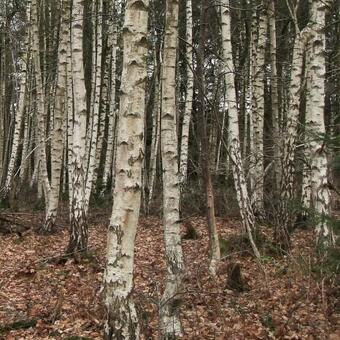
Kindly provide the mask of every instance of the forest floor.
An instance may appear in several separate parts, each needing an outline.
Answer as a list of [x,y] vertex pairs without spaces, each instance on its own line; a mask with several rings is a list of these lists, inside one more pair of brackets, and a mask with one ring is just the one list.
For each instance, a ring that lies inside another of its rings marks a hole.
[[[185,339],[340,339],[340,321],[339,298],[335,283],[315,269],[316,264],[313,252],[313,231],[297,230],[292,237],[293,245],[292,254],[286,256],[264,255],[262,265],[258,264],[248,251],[230,245],[229,252],[221,263],[216,277],[211,277],[208,272],[208,237],[204,218],[196,216],[186,220],[183,229],[184,235],[189,224],[197,231],[198,239],[183,239],[186,268],[181,308]],[[42,237],[33,231],[37,227],[42,219],[41,213],[17,215],[27,223],[31,223],[33,228],[19,235],[15,233],[0,236],[0,339],[102,339],[104,312],[102,305],[101,287],[105,262],[106,234],[109,211],[95,210],[89,221],[89,254],[78,262],[70,258],[63,262],[58,260],[68,242],[67,220],[60,219],[56,234]],[[139,311],[144,339],[156,339],[158,335],[158,310],[166,269],[161,219],[154,217],[141,217],[136,242],[134,297]],[[248,289],[242,293],[227,288],[227,273],[228,263],[240,263]],[[240,223],[235,219],[218,219],[218,228],[222,238],[226,240],[240,231]],[[263,227],[262,232],[269,235],[271,229]],[[224,248],[229,245],[225,242]]]

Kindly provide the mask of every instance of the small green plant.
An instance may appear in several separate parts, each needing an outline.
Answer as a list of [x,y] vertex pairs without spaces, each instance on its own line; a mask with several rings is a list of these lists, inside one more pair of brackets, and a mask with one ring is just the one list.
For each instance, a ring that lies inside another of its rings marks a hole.
[[92,200],[91,198],[91,203],[94,207],[101,208],[106,208],[111,207],[112,203],[111,197],[108,197],[110,196],[106,194],[102,196],[100,195],[95,195]]
[[0,325],[0,335],[6,332],[8,332],[12,330],[26,329],[31,327],[35,327],[36,323],[37,323],[37,319],[31,319],[27,320],[22,320],[16,321],[12,323],[4,325]]
[[264,263],[269,263],[267,264],[274,263],[275,263],[275,258],[274,258],[271,256],[263,255],[265,256],[261,256],[261,261]]
[[43,198],[39,198],[41,199],[37,199],[37,200],[33,207],[33,211],[43,211],[45,208],[45,202]]
[[1,199],[0,202],[0,210],[6,210],[10,208],[10,204],[8,199],[7,198],[5,199]]
[[[221,257],[226,256],[233,253],[242,252],[253,254],[253,252],[250,240],[248,234],[244,233],[240,233],[242,234],[233,235],[226,239],[220,238],[220,243]],[[263,248],[267,241],[262,233],[258,229],[253,236],[255,242],[258,248]]]
[[262,325],[268,329],[272,332],[276,331],[275,330],[275,325],[272,318],[271,314],[267,313],[265,315],[261,316],[261,321]]

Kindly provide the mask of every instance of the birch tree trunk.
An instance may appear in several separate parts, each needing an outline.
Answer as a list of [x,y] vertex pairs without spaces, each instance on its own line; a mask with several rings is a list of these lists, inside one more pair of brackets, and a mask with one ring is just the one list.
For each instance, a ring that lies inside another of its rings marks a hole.
[[123,48],[124,52],[122,78],[119,125],[117,140],[116,176],[113,209],[108,232],[107,265],[105,275],[105,301],[107,316],[104,339],[139,339],[139,329],[136,310],[131,296],[133,284],[134,245],[141,201],[142,179],[142,169],[144,154],[144,122],[147,44],[148,0],[128,0],[126,4],[124,29],[123,34]]
[[109,57],[111,66],[110,70],[110,74],[109,81],[110,79],[109,93],[108,97],[109,99],[109,113],[107,145],[105,156],[103,177],[102,186],[102,194],[106,189],[109,178],[112,176],[113,168],[113,153],[115,140],[115,136],[116,104],[116,61],[117,39],[117,19],[114,15],[115,11],[115,1],[112,1],[112,6],[110,6],[110,13],[108,33],[108,50],[110,53]]
[[179,201],[180,197],[178,167],[178,143],[176,129],[176,107],[175,103],[176,87],[176,59],[178,28],[178,0],[170,0],[166,2],[166,16],[162,70],[161,76],[162,88],[161,138],[161,152],[163,172],[163,211],[165,242],[167,265],[166,287],[162,296],[160,314],[161,330],[165,339],[172,339],[178,335],[182,334],[182,330],[179,315],[179,298],[178,294],[181,288],[184,266],[180,235],[179,210]]
[[26,110],[26,114],[24,126],[24,132],[23,145],[21,161],[20,166],[20,182],[22,183],[25,181],[28,167],[29,159],[30,146],[32,137],[32,130],[30,112],[31,105],[28,105],[27,109]]
[[154,76],[155,78],[154,99],[152,115],[152,139],[151,144],[150,157],[148,179],[148,194],[147,209],[149,212],[150,205],[153,197],[154,185],[157,169],[157,161],[159,152],[160,130],[160,116],[161,112],[160,107],[160,94],[161,90],[160,75],[160,65],[158,57],[158,50],[157,46],[154,46],[155,53],[154,54],[155,68],[155,72]]
[[294,192],[294,184],[295,164],[294,162],[299,114],[301,87],[303,68],[303,61],[305,48],[308,37],[308,26],[302,32],[298,31],[298,28],[296,24],[297,33],[295,38],[293,50],[292,65],[290,84],[289,103],[287,113],[286,112],[287,125],[283,140],[282,174],[281,178],[280,193],[281,198],[280,203],[280,210],[278,222],[275,232],[275,236],[276,240],[284,250],[288,250],[290,247],[290,242],[289,229],[291,226],[294,217],[291,210],[291,206]]
[[69,0],[64,0],[62,4],[61,29],[60,30],[61,34],[60,43],[58,50],[58,57],[59,61],[56,87],[55,102],[53,126],[51,141],[51,186],[49,194],[49,204],[46,212],[45,223],[42,229],[43,232],[50,232],[54,226],[56,220],[59,201],[61,172],[62,171],[63,157],[64,137],[65,121],[66,90],[67,82],[67,50],[70,43],[69,25],[70,23],[70,5]]
[[[252,148],[251,150],[253,161],[251,165],[252,169],[252,181],[253,185],[252,190],[252,200],[255,214],[259,216],[263,215],[264,204],[263,189],[264,174],[263,155],[263,137],[264,115],[264,77],[265,55],[267,24],[267,15],[264,9],[260,9],[259,18],[257,24],[256,15],[253,19],[252,27],[253,41],[252,57],[253,69],[253,84],[252,123]],[[256,34],[257,27],[258,23],[258,31]]]
[[[4,99],[6,95],[6,85],[7,81],[6,80],[7,76],[6,59],[4,53],[1,53],[0,58],[0,96],[1,100],[0,103],[0,182],[3,183],[4,177],[4,146],[5,148],[4,120],[6,107]],[[0,34],[0,45],[2,48],[6,48],[6,40],[4,34]],[[0,20],[0,30],[2,33],[5,29],[6,24],[4,20]]]
[[193,42],[192,33],[192,4],[191,0],[187,0],[186,3],[186,61],[187,65],[186,70],[187,74],[186,85],[186,97],[183,120],[182,125],[181,142],[180,155],[180,182],[182,186],[185,184],[187,177],[188,149],[189,135],[191,115],[192,108],[193,92],[193,75],[192,71],[193,67],[193,55],[192,46]]
[[85,165],[86,141],[86,93],[84,76],[83,57],[83,13],[84,9],[83,0],[74,0],[72,10],[71,41],[72,47],[72,68],[73,90],[74,114],[73,123],[72,146],[72,195],[71,200],[72,208],[70,222],[70,238],[67,253],[74,253],[88,249],[87,248],[88,235],[85,206],[85,192],[86,170]]
[[259,252],[253,239],[253,233],[255,229],[255,219],[248,192],[247,185],[244,173],[244,169],[242,161],[240,141],[239,138],[239,128],[237,104],[236,96],[235,81],[234,79],[235,75],[234,66],[232,58],[231,30],[229,0],[222,0],[221,15],[222,31],[223,56],[225,67],[225,81],[226,91],[225,95],[228,105],[229,120],[228,131],[228,136],[229,156],[231,160],[234,180],[238,203],[242,220],[243,226],[247,233],[253,250],[256,257],[260,258]]
[[15,113],[15,118],[14,131],[11,154],[9,164],[7,170],[7,174],[5,183],[4,188],[4,197],[11,189],[12,179],[15,169],[15,165],[17,158],[20,137],[22,124],[22,120],[24,115],[25,107],[26,90],[27,74],[27,69],[29,61],[30,40],[31,22],[31,1],[27,1],[26,8],[26,22],[24,48],[24,52],[23,56],[20,60],[19,64],[19,68],[21,73],[19,95],[19,100],[16,112]]
[[41,67],[39,37],[38,7],[37,0],[32,0],[31,5],[32,3],[32,53],[34,69],[34,73],[36,88],[36,108],[38,145],[37,152],[38,156],[37,159],[39,163],[38,172],[38,194],[41,186],[42,187],[45,200],[45,207],[49,207],[49,200],[50,186],[47,169],[46,146],[46,119],[47,113],[45,110],[45,94],[43,80],[43,75],[41,69]]
[[72,168],[73,150],[73,136],[74,114],[74,106],[73,99],[74,101],[73,86],[72,63],[72,41],[67,47],[67,108],[67,164],[68,184],[69,206],[69,212],[71,217],[72,215],[73,189],[72,180],[72,176],[73,172]]
[[92,41],[93,49],[92,73],[93,71],[91,94],[91,114],[92,118],[90,121],[89,130],[90,128],[88,135],[90,136],[88,162],[85,191],[85,214],[87,214],[93,181],[96,164],[98,128],[99,116],[99,109],[101,86],[102,41],[102,0],[96,0],[93,3],[92,17],[93,15],[93,37]]
[[[312,137],[310,134],[311,128],[309,125],[310,123],[310,119],[308,119],[310,115],[312,102],[309,100],[307,100],[310,97],[311,83],[308,79],[308,67],[306,67],[306,74],[305,76],[306,80],[306,107],[305,128],[305,132],[303,138],[304,144],[303,149],[304,161],[303,167],[302,190],[301,196],[302,210],[302,216],[305,221],[307,218],[307,211],[312,208],[311,189],[311,164],[312,160],[311,151],[311,145],[310,145]],[[305,64],[310,66],[310,60],[312,51],[307,45],[306,51]]]
[[206,116],[205,94],[204,65],[204,52],[207,16],[208,9],[206,0],[202,0],[201,18],[200,25],[200,41],[197,56],[197,65],[196,72],[197,76],[198,98],[197,108],[198,114],[198,127],[201,149],[201,162],[204,190],[205,190],[206,204],[206,215],[208,227],[210,247],[210,261],[209,270],[214,276],[216,273],[216,269],[220,256],[219,238],[216,226],[214,195],[210,169],[210,157],[209,138],[207,129]]
[[273,144],[274,171],[274,179],[277,191],[280,188],[281,174],[280,146],[281,144],[279,126],[279,109],[278,86],[277,61],[276,54],[277,47],[276,40],[276,30],[275,7],[275,1],[271,0],[269,4],[268,13],[269,28],[270,44],[270,52],[271,72],[270,76],[271,94],[271,105],[272,111],[273,129],[272,133],[274,146]]
[[327,247],[331,245],[335,242],[331,226],[327,222],[327,218],[330,213],[330,196],[327,173],[328,168],[326,152],[324,143],[320,137],[325,135],[324,111],[325,101],[325,35],[324,31],[325,21],[325,5],[323,1],[311,0],[310,2],[312,37],[310,44],[311,51],[310,62],[307,66],[308,70],[308,74],[307,81],[311,84],[307,99],[310,103],[310,110],[306,114],[306,122],[310,129],[309,133],[314,134],[310,144],[311,162],[311,186],[312,200],[315,209],[319,215],[319,220],[316,227],[317,239],[318,243],[323,247]]

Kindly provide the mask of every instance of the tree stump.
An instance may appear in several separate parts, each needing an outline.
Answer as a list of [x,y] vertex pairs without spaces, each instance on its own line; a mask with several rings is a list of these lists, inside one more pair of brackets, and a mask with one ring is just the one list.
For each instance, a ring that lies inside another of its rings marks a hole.
[[239,263],[233,262],[228,264],[227,268],[228,280],[227,278],[226,288],[240,292],[249,291],[250,287],[247,283],[246,283],[241,271],[241,266]]

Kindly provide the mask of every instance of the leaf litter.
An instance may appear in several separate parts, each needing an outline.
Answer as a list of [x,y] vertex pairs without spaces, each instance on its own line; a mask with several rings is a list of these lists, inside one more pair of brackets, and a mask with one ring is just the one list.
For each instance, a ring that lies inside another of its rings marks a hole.
[[[312,230],[299,230],[294,233],[292,255],[278,257],[265,255],[260,266],[248,252],[238,251],[228,253],[220,264],[216,277],[210,277],[208,270],[208,236],[204,217],[195,216],[183,222],[182,232],[185,237],[188,223],[196,232],[194,239],[182,238],[186,267],[186,272],[183,282],[181,312],[183,324],[183,339],[340,339],[340,312],[336,300],[340,297],[332,293],[324,280],[313,274],[312,265],[314,260],[313,245],[314,236]],[[60,220],[57,232],[47,236],[39,235],[32,229],[20,236],[16,234],[0,235],[0,339],[101,339],[103,335],[103,323],[105,313],[102,302],[102,283],[105,260],[108,211],[95,210],[89,221],[89,254],[77,262],[70,258],[64,261],[57,261],[63,253],[68,241],[67,220]],[[141,217],[138,228],[135,255],[135,276],[134,297],[139,314],[142,335],[142,339],[157,339],[159,335],[158,313],[166,271],[166,264],[161,219],[152,216]],[[228,266],[231,262],[240,264],[243,277],[250,288],[241,293],[227,288]],[[240,233],[240,223],[235,219],[217,219],[219,234],[225,240]],[[39,218],[32,214],[32,224],[39,224]],[[263,232],[270,233],[265,227]]]

